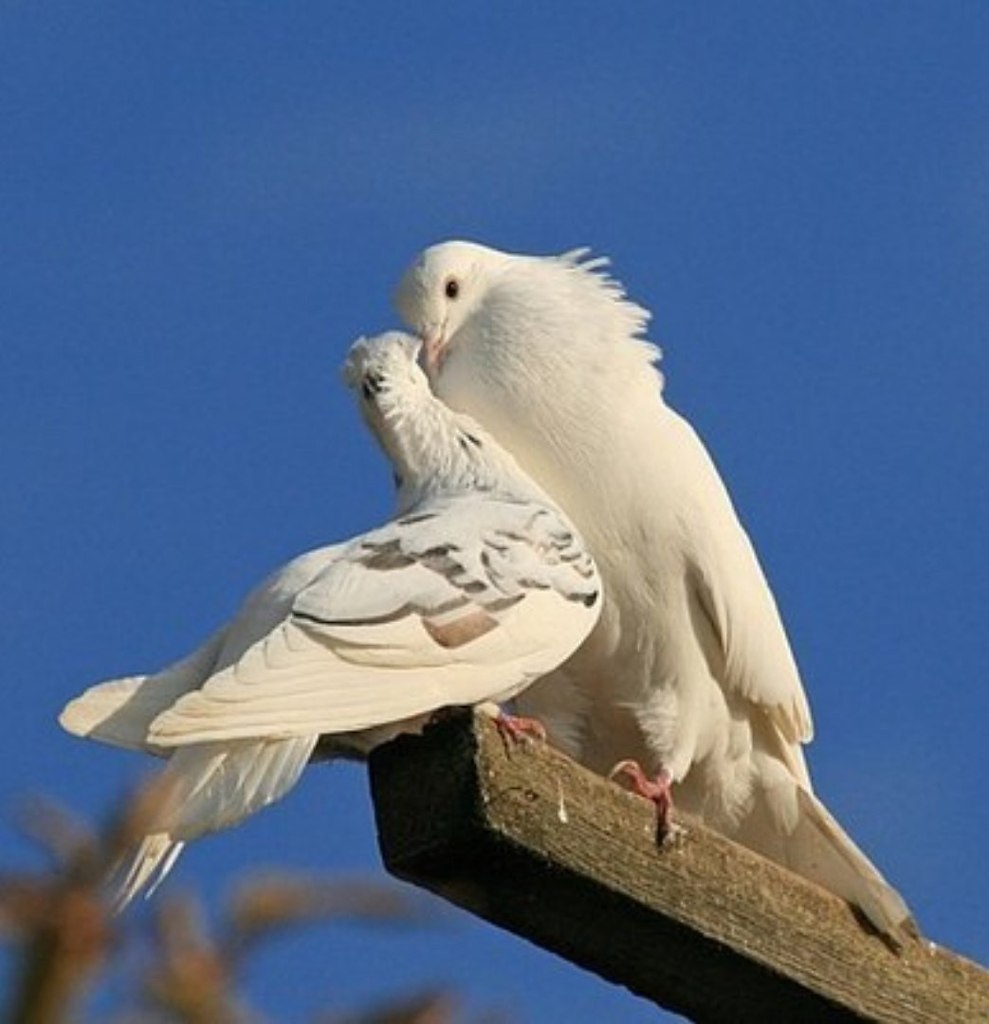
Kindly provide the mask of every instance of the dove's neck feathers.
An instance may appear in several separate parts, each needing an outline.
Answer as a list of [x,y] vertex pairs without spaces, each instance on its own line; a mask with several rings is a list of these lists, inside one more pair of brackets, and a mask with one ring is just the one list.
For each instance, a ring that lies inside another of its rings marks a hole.
[[490,308],[502,307],[505,311],[500,324],[494,323],[503,342],[513,337],[529,349],[530,343],[525,336],[533,332],[577,362],[593,361],[603,373],[634,374],[648,381],[651,387],[662,386],[662,377],[656,366],[661,356],[659,348],[645,340],[645,332],[652,315],[648,310],[627,298],[623,285],[606,272],[609,261],[606,257],[589,258],[587,250],[582,249],[557,257],[513,257],[504,264],[501,274],[489,290]]
[[[481,294],[446,346],[446,356],[433,384],[436,393],[453,407],[474,415],[517,457],[528,472],[548,486],[554,475],[547,475],[546,457],[551,457],[563,476],[571,475],[573,465],[600,466],[612,463],[628,419],[662,418],[662,378],[656,366],[661,352],[643,337],[650,313],[626,298],[620,285],[601,272],[603,261],[580,261],[581,254],[561,257],[511,257],[491,266]],[[528,438],[537,433],[541,443],[533,448]]]
[[400,509],[405,511],[429,499],[479,492],[492,493],[503,497],[538,500],[552,504],[543,491],[523,473],[513,458],[471,418],[452,411],[425,389],[416,389],[404,395],[395,395],[379,421],[370,425],[393,466],[398,487]]
[[577,405],[569,411],[578,417],[613,404],[616,394],[631,402],[644,395],[653,400],[662,393],[663,379],[657,367],[661,352],[643,336],[651,314],[627,298],[621,285],[603,272],[606,260],[582,260],[582,252],[559,258],[513,256],[493,265],[471,311],[448,342],[446,362],[439,378],[447,374],[473,377],[473,390],[484,390],[494,382],[510,380],[521,389],[515,399],[563,410],[567,401]]

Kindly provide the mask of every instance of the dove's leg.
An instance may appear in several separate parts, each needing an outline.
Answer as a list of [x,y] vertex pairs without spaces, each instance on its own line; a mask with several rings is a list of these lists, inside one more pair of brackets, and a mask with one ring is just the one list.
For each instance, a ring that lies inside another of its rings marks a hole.
[[670,816],[673,808],[672,787],[673,777],[667,769],[661,769],[653,779],[648,778],[639,764],[633,760],[623,760],[614,766],[608,776],[612,780],[622,779],[627,781],[627,788],[632,792],[649,799],[655,805],[657,814],[657,831],[661,842],[674,833],[675,828]]

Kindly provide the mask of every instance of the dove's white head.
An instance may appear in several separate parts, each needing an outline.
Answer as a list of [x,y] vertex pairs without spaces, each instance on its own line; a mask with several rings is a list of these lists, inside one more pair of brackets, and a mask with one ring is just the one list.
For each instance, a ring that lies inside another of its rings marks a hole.
[[437,373],[446,355],[449,344],[465,324],[482,311],[483,304],[500,270],[509,267],[512,256],[470,242],[452,241],[434,246],[424,251],[402,277],[395,295],[396,306],[408,325],[423,339],[423,362],[431,375]]
[[608,260],[587,258],[586,249],[554,257],[518,256],[460,240],[433,245],[418,256],[400,280],[394,301],[406,324],[423,339],[422,360],[437,395],[453,407],[474,417],[517,457],[524,468],[556,495],[563,476],[572,475],[574,450],[592,444],[603,449],[618,442],[620,431],[609,437],[608,427],[628,406],[655,401],[663,380],[654,365],[660,352],[642,337],[650,313],[627,299],[620,284],[602,272]]
[[426,376],[417,361],[421,344],[419,339],[394,330],[371,338],[360,338],[352,345],[343,367],[343,380],[358,395],[361,413],[393,466],[402,509],[414,504],[427,494],[437,495],[480,490],[528,497],[543,494],[522,472],[515,461],[474,420],[447,407],[433,395]]
[[631,341],[639,362],[657,359],[658,351],[640,340],[650,313],[626,299],[621,285],[601,271],[609,264],[607,258],[589,258],[587,249],[577,249],[557,257],[537,257],[511,254],[461,240],[439,243],[423,251],[401,277],[394,300],[402,319],[423,339],[423,361],[431,377],[438,376],[448,358],[472,342],[508,341],[511,334],[542,335],[564,349],[577,345],[580,336],[596,334],[602,346],[625,340]]
[[386,420],[401,415],[403,411],[431,401],[428,381],[417,363],[421,343],[420,339],[398,331],[391,331],[371,338],[361,337],[349,348],[341,373],[346,385],[359,393],[364,401],[362,408],[364,412]]

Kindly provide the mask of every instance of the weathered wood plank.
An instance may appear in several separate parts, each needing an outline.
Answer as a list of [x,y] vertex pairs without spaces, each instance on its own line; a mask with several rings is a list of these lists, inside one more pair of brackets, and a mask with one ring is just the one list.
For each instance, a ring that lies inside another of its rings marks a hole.
[[371,755],[371,780],[382,855],[388,870],[657,1003],[699,1021],[873,1021],[903,1024],[989,1022],[989,973],[964,958],[924,941],[911,942],[899,956],[863,928],[846,903],[691,821],[686,835],[674,848],[657,849],[652,807],[541,744],[508,745],[484,715],[458,717],[432,727],[421,737],[402,737]]

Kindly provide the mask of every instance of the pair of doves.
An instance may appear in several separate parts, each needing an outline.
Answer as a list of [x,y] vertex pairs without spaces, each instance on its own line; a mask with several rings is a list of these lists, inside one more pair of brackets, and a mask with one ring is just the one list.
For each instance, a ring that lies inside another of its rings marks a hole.
[[161,672],[98,684],[67,705],[59,721],[74,734],[167,757],[151,824],[120,887],[122,903],[162,880],[187,840],[232,825],[288,792],[314,752],[360,757],[399,732],[415,731],[444,707],[515,702],[518,713],[539,720],[553,743],[596,772],[625,775],[637,791],[653,799],[665,824],[674,788],[678,805],[727,835],[847,899],[894,945],[915,928],[907,906],[814,794],[802,750],[813,734],[809,704],[772,594],[715,466],[691,426],[664,402],[658,350],[643,337],[649,317],[584,249],[553,258],[508,254],[467,242],[446,242],[424,250],[400,279],[395,304],[416,337],[393,332],[353,345],[343,373],[399,481],[397,516],[383,528],[292,560],[249,597],[238,614],[192,655]]

